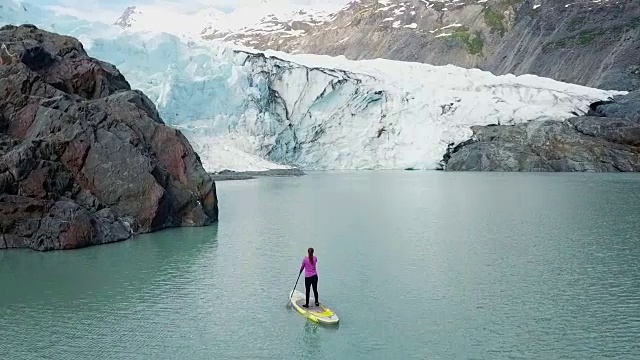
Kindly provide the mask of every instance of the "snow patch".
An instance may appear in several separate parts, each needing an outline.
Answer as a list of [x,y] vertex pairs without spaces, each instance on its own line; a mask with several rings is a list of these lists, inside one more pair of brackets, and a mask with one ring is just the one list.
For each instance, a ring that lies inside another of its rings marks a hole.
[[463,25],[458,23],[454,23],[454,24],[447,25],[443,27],[438,28],[434,30],[430,30],[429,32],[433,34],[434,33],[451,28],[458,27],[462,27]]

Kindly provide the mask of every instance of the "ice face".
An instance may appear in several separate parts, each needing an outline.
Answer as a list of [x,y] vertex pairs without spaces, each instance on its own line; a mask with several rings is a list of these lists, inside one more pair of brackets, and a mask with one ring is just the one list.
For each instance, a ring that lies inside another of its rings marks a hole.
[[308,169],[434,169],[449,143],[463,141],[472,135],[470,125],[513,124],[530,120],[561,120],[587,111],[590,103],[609,97],[615,93],[560,82],[535,76],[495,76],[489,73],[450,66],[439,67],[422,64],[377,60],[357,62],[323,56],[291,56],[283,54],[242,51],[221,47],[215,52],[191,49],[193,56],[182,66],[170,66],[160,75],[152,74],[159,84],[145,91],[157,96],[156,100],[164,119],[182,129],[196,142],[222,138],[229,144],[246,152],[277,163],[293,165]]

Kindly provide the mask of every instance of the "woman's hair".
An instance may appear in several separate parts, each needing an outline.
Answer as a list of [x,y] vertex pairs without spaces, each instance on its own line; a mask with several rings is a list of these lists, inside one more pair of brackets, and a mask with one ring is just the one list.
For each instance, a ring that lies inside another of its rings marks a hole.
[[309,261],[312,263],[310,264],[314,264],[314,260],[313,256],[314,250],[311,246],[309,249],[308,247],[308,253]]

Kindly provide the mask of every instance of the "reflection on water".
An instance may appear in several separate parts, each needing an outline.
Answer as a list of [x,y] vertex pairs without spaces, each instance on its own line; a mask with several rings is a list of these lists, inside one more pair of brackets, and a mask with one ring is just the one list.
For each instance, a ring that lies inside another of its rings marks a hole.
[[[119,294],[125,296],[130,289],[142,289],[164,281],[171,281],[172,277],[190,271],[205,255],[208,259],[216,250],[217,224],[206,228],[167,229],[153,234],[139,235],[135,240],[69,251],[61,251],[42,253],[29,250],[18,250],[0,251],[0,270],[2,285],[13,290],[0,296],[0,306],[18,303],[25,306],[32,302],[41,302],[43,293],[47,293],[47,301],[67,301],[85,296],[98,296]],[[22,286],[26,282],[30,286]]]

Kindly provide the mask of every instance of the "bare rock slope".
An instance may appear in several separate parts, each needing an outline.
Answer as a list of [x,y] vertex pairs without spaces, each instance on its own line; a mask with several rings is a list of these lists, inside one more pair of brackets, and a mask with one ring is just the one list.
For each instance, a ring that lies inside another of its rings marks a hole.
[[340,10],[317,21],[312,17],[304,21],[281,21],[266,17],[263,24],[233,32],[205,32],[204,38],[227,40],[262,50],[271,49],[293,53],[307,53],[337,56],[343,55],[350,59],[384,58],[394,60],[422,62],[437,65],[451,64],[466,67],[476,67],[500,75],[511,73],[518,75],[528,73],[587,86],[620,90],[632,90],[640,86],[640,64],[637,59],[640,49],[640,2],[619,0],[355,0]]

